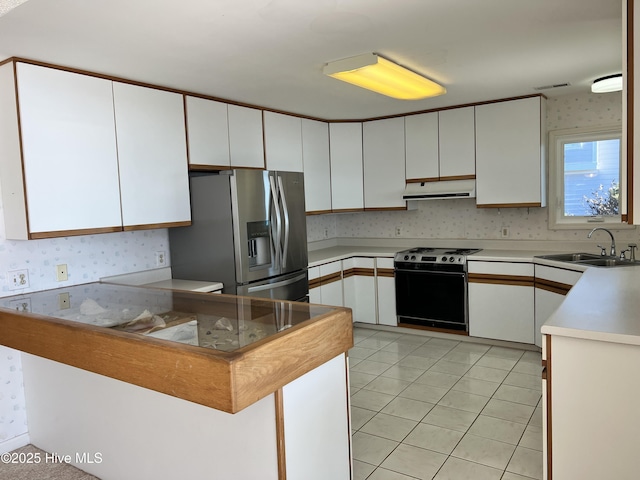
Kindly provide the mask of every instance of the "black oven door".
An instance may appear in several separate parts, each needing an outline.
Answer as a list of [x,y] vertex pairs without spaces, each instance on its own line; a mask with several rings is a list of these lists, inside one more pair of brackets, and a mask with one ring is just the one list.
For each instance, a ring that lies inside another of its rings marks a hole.
[[428,271],[412,269],[408,270],[396,268],[395,273],[396,301],[396,307],[399,323],[418,325],[457,330],[467,330],[467,281],[465,272]]

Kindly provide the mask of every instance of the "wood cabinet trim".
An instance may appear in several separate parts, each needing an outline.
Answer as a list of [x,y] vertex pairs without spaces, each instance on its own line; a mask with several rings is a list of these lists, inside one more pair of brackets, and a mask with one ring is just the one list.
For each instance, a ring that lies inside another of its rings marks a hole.
[[373,268],[355,267],[343,271],[343,278],[347,278],[353,276],[366,276],[371,277],[375,276],[375,271]]
[[469,283],[495,284],[500,285],[527,286],[533,287],[535,283],[535,278],[531,276],[507,275],[472,273],[468,273],[468,279]]
[[162,228],[183,227],[191,225],[191,221],[185,221],[181,222],[172,222],[152,224],[130,225],[124,226],[123,229],[125,231],[142,230],[147,229],[158,229]]
[[364,210],[364,208],[353,208],[349,209],[333,209],[332,208],[331,213],[352,213],[363,212]]
[[89,235],[107,233],[120,232],[124,231],[122,226],[114,226],[112,227],[105,227],[89,229],[73,230],[65,230],[46,232],[31,232],[29,235],[29,239],[40,239],[51,238],[66,237],[82,235]]
[[442,181],[447,181],[466,180],[473,180],[477,179],[475,174],[471,175],[472,174],[468,175],[462,175],[452,176],[440,177],[439,180]]
[[530,203],[520,203],[498,204],[477,204],[476,207],[479,208],[539,208],[543,205],[539,202],[532,202]]
[[319,210],[317,211],[307,211],[306,214],[308,216],[315,215],[319,215],[328,214],[332,213],[332,210]]
[[278,388],[274,393],[275,409],[276,439],[277,454],[278,476],[278,480],[286,480],[286,448],[285,444],[284,413],[284,401],[282,388]]
[[402,206],[404,207],[366,207],[365,206],[364,211],[402,211],[407,210],[407,206]]
[[440,177],[431,177],[427,178],[412,178],[406,179],[406,183],[422,183],[435,182],[440,181]]
[[342,276],[342,272],[338,271],[324,276],[309,280],[309,288],[315,288],[332,283],[337,281],[341,281],[343,277]]
[[378,277],[390,278],[394,278],[394,269],[392,268],[377,268],[376,273]]
[[535,277],[535,288],[536,288],[563,295],[565,295],[572,289],[572,285],[562,283],[542,278]]
[[552,480],[553,476],[552,461],[552,339],[550,334],[545,336],[546,343],[545,347],[546,357],[546,364],[544,365],[546,374],[545,382],[546,384],[546,412],[542,413],[546,416],[546,431],[547,475],[547,480]]
[[[129,383],[229,413],[236,413],[340,354],[347,352],[353,345],[352,317],[349,309],[337,307],[331,312],[302,323],[271,337],[266,341],[256,343],[235,352],[223,352],[90,325],[32,314],[18,314],[5,310],[0,313],[0,337],[4,346]],[[202,294],[191,294],[197,300]]]

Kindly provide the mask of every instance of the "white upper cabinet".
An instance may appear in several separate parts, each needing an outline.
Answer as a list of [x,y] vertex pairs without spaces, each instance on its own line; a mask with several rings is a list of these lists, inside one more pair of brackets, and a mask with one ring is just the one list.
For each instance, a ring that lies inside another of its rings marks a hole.
[[265,169],[264,154],[262,110],[235,105],[228,105],[228,115],[230,158],[231,167],[240,167]]
[[189,157],[189,163],[192,168],[209,169],[228,169],[230,165],[229,136],[227,104],[211,100],[190,96],[185,96]]
[[439,163],[440,167],[439,176],[440,180],[451,180],[474,177],[476,173],[475,117],[475,111],[474,106],[445,110],[438,112],[439,128]]
[[401,116],[396,118],[364,122],[363,127],[364,190],[364,205],[366,209],[397,208],[406,208],[406,204],[402,197],[405,189],[405,143],[404,120]]
[[331,174],[329,144],[329,128],[328,123],[306,119],[302,119],[302,143],[305,189],[305,196],[306,212],[311,213],[326,213],[331,211]]
[[181,94],[117,82],[113,84],[123,221],[124,229],[139,228],[151,228],[168,224],[181,224],[190,222],[190,207],[183,99]]
[[[9,62],[0,68],[0,177],[7,239],[29,239],[121,230],[118,175],[111,81],[17,62],[17,103],[13,63]],[[22,153],[20,145],[20,133],[22,138]]]
[[362,210],[364,206],[363,187],[363,173],[362,122],[347,122],[343,123],[330,123],[330,148],[332,199],[332,211],[347,210]]
[[477,205],[485,207],[538,207],[546,205],[545,187],[544,152],[545,148],[544,119],[545,101],[541,96],[481,105],[476,107],[476,161]]
[[420,180],[425,181],[438,179],[440,175],[439,170],[439,149],[438,126],[438,112],[427,113],[408,116],[404,118],[405,123],[406,173],[406,179],[415,181]]
[[264,114],[264,137],[266,160],[266,166],[268,170],[275,170],[299,172],[303,172],[302,122],[300,117],[265,111]]

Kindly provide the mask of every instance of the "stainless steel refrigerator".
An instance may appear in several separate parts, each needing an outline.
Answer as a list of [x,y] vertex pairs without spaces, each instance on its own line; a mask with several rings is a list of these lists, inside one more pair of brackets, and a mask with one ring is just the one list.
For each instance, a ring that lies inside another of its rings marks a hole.
[[192,226],[169,229],[172,275],[176,278],[224,282],[224,293],[287,300],[306,301],[308,293],[308,262],[303,173],[294,172],[248,170],[231,170],[218,173],[192,174],[190,180]]

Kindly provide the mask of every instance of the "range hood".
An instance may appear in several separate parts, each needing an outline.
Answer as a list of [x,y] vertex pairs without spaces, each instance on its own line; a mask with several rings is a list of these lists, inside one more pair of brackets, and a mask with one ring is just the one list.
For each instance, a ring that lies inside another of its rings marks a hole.
[[476,186],[475,179],[470,179],[466,180],[455,180],[412,183],[407,183],[403,197],[404,200],[419,200],[442,199],[469,198],[476,197]]

